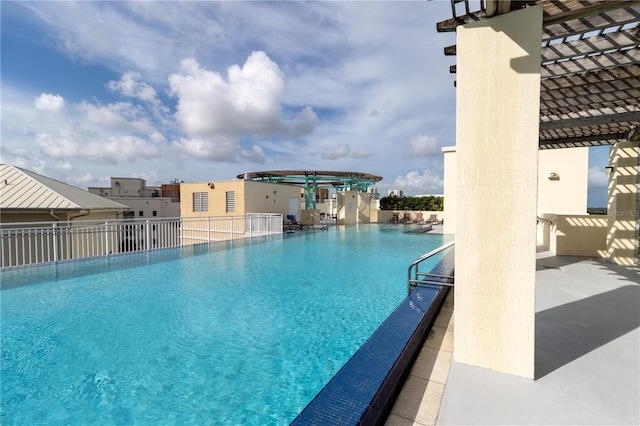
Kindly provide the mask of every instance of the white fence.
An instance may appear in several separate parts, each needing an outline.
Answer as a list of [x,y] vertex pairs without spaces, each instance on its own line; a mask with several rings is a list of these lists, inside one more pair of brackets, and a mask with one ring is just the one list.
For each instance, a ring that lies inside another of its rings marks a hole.
[[283,229],[282,215],[254,213],[245,216],[227,217],[132,219],[92,221],[21,223],[0,224],[0,268],[5,268],[116,254],[137,251],[141,251],[226,240],[281,234]]

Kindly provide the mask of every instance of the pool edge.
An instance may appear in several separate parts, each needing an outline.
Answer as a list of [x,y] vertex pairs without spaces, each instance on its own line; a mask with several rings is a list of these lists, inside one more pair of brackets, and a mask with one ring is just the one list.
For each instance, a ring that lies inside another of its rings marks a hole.
[[[413,290],[292,422],[290,426],[335,424],[346,425],[377,425],[384,424],[420,350],[425,341],[450,290],[450,286],[420,286]],[[452,276],[454,271],[454,251],[450,250],[430,272],[436,274]]]

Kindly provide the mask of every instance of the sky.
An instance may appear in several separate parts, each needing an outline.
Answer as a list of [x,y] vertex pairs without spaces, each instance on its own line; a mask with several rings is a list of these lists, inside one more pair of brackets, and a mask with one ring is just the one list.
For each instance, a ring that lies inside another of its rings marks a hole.
[[[455,145],[455,75],[448,72],[456,57],[444,57],[443,47],[455,44],[455,33],[436,33],[436,24],[451,15],[450,1],[301,2],[283,1],[186,1],[100,1],[1,1],[1,161],[80,187],[110,186],[110,177],[139,177],[152,186],[173,181],[195,182],[235,179],[240,173],[271,170],[333,170],[369,173],[384,177],[375,187],[384,196],[390,189],[402,189],[406,195],[443,194],[443,147]],[[606,206],[606,166],[608,147],[590,151],[589,206]]]

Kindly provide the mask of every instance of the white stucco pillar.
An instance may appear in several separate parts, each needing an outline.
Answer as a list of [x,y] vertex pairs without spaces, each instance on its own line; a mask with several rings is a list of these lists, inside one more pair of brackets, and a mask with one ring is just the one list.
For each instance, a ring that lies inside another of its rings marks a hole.
[[457,166],[456,147],[443,147],[442,150],[444,157],[444,214],[443,233],[448,234],[456,234],[457,199]]
[[640,172],[639,141],[618,142],[610,148],[610,170],[608,192],[608,221],[607,244],[607,259],[614,263],[622,265],[636,265],[638,261],[638,244],[640,220],[639,216],[640,202],[640,183],[639,178]]
[[529,378],[534,378],[536,214],[541,52],[542,8],[537,6],[457,27],[457,109],[456,113],[457,179],[454,357],[456,361]]

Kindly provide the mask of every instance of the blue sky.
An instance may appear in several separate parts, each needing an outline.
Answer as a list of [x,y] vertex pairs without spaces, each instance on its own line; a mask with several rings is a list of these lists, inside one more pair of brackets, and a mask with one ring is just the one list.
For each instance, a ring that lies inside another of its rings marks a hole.
[[[441,147],[455,145],[455,77],[447,71],[456,59],[443,56],[443,47],[455,44],[455,34],[437,34],[435,24],[451,15],[449,1],[375,2],[19,2],[1,1],[2,161],[81,187],[109,185],[109,177],[143,177],[152,186],[178,179],[185,181],[226,180],[248,171],[291,169],[349,170],[382,175],[378,190],[401,189],[408,194],[442,193],[443,161]],[[591,151],[589,205],[606,205],[606,148]]]

